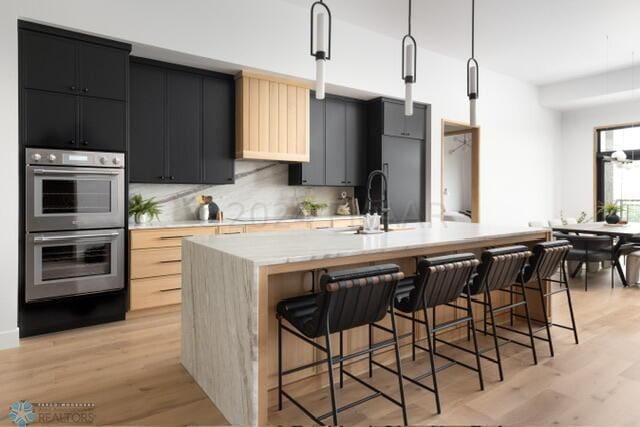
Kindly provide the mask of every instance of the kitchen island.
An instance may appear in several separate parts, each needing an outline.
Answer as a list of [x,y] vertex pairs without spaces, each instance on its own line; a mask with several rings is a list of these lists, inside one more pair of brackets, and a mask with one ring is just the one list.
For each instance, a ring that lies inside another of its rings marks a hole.
[[[268,409],[275,401],[275,393],[269,393],[277,386],[276,329],[275,305],[282,299],[312,291],[323,269],[331,270],[378,263],[395,262],[408,276],[415,272],[415,257],[468,251],[478,253],[484,248],[517,244],[531,245],[550,238],[549,230],[544,229],[445,222],[404,224],[387,233],[372,235],[355,234],[353,230],[339,230],[293,231],[245,235],[197,236],[186,238],[183,243],[182,359],[183,365],[231,424],[252,425],[268,425]],[[309,345],[284,338],[284,364],[291,367],[321,359],[321,355]],[[349,352],[366,346],[367,330],[365,326],[345,333],[345,351]],[[324,368],[319,366],[290,375],[289,381],[313,381]],[[446,308],[437,311],[438,321],[453,318],[452,309]],[[540,318],[541,309],[532,304],[532,316]],[[400,323],[400,331],[410,329],[409,323]]]

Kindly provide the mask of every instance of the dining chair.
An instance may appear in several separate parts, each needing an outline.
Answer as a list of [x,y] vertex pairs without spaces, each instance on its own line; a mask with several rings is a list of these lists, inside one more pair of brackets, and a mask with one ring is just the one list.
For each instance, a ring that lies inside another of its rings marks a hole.
[[[573,261],[579,263],[570,276],[575,277],[583,264],[591,262],[615,261],[616,255],[613,250],[613,242],[610,236],[578,235],[561,233],[554,233],[555,238],[569,241],[573,247],[567,256],[565,261]],[[588,268],[585,268],[584,286],[586,292],[588,289]],[[611,287],[614,288],[614,269],[611,267]]]

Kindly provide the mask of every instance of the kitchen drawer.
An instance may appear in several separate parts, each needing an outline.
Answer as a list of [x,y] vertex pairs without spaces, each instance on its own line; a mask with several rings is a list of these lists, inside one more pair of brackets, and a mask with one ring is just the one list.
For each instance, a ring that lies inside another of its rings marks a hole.
[[301,221],[299,222],[271,223],[263,224],[256,224],[246,225],[246,233],[257,232],[282,231],[295,230],[306,230],[311,229],[308,222]]
[[333,228],[352,227],[359,226],[363,224],[363,220],[360,218],[356,218],[354,219],[349,219],[333,220],[333,225],[332,223]]
[[182,238],[200,234],[217,234],[217,227],[212,226],[210,227],[189,227],[164,229],[142,230],[131,230],[131,250],[140,249],[170,247],[181,247]]
[[179,274],[181,273],[181,247],[174,247],[170,248],[146,249],[135,250],[131,251],[131,272],[130,270],[131,279]]
[[322,220],[318,221],[314,221],[309,223],[311,229],[325,229],[332,228],[332,221],[330,220]]
[[136,279],[131,281],[130,298],[130,310],[135,310],[181,303],[181,275],[175,275],[150,278]]
[[218,229],[218,234],[239,234],[244,233],[245,227],[241,225],[237,225],[233,226],[219,226]]

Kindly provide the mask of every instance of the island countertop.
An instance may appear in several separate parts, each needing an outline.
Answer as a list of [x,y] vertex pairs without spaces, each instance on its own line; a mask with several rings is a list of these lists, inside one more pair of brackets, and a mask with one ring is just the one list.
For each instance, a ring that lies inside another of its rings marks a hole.
[[275,265],[388,252],[403,251],[428,247],[432,248],[443,247],[465,243],[478,243],[497,239],[516,238],[549,232],[545,229],[513,226],[501,226],[451,222],[439,222],[435,223],[411,223],[393,226],[393,231],[379,234],[357,234],[352,230],[329,229],[324,230],[271,232],[262,233],[218,236],[201,235],[185,238],[188,242],[247,261],[257,266]]
[[[398,264],[401,270],[410,273],[415,270],[415,257],[436,255],[454,252],[479,252],[485,248],[518,244],[532,245],[550,238],[550,229],[509,226],[496,226],[467,223],[438,222],[395,225],[395,230],[384,234],[368,235],[355,234],[353,229],[308,230],[227,235],[200,235],[182,239],[182,364],[231,424],[243,425],[268,425],[269,392],[277,386],[275,305],[283,298],[308,293],[321,271],[365,264],[391,262]],[[318,356],[314,347],[291,348],[287,351],[299,362],[313,362]],[[360,331],[349,335],[345,343],[348,349],[366,341],[366,332]],[[301,378],[313,376],[314,372],[300,372]],[[441,309],[443,320],[448,320],[446,311]],[[496,296],[496,302],[501,303],[503,297]]]

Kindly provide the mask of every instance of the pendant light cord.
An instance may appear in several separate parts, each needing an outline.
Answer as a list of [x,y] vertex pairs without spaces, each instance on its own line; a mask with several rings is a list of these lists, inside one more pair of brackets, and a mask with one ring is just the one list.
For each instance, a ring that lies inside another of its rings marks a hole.
[[472,24],[472,32],[471,39],[472,43],[471,50],[471,58],[475,58],[475,0],[472,0],[472,20],[471,18]]
[[411,35],[412,33],[412,0],[409,0],[409,4],[408,23],[408,35]]

